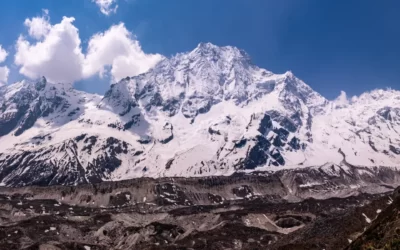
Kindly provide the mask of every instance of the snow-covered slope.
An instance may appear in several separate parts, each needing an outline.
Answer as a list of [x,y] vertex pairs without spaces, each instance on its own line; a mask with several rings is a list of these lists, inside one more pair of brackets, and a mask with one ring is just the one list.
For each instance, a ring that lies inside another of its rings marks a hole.
[[0,181],[3,185],[54,184],[72,184],[139,177],[225,175],[240,171],[266,170],[327,165],[385,166],[394,167],[400,165],[400,92],[392,90],[376,90],[350,100],[344,95],[333,101],[328,101],[291,73],[275,74],[254,65],[246,53],[234,47],[220,47],[207,43],[202,43],[192,51],[163,60],[148,72],[134,77],[128,77],[113,85],[103,97],[74,90],[71,85],[47,83],[44,78],[35,83],[22,82],[0,88]]

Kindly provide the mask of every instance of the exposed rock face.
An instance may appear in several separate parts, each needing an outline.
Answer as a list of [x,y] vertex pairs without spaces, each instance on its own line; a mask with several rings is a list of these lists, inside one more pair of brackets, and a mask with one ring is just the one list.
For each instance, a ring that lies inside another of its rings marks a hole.
[[[72,185],[90,183],[97,183],[109,178],[112,172],[116,170],[121,164],[120,157],[132,157],[139,152],[134,150],[131,144],[117,139],[113,137],[108,137],[105,141],[95,136],[91,136],[84,134],[76,137],[72,140],[68,140],[58,144],[50,148],[43,148],[33,151],[24,151],[2,158],[0,163],[3,167],[0,176],[4,183],[10,186],[16,186],[39,185],[43,186],[60,184],[65,185]],[[41,138],[37,138],[38,143],[48,138],[45,137]],[[54,155],[59,156],[54,159]]]
[[393,193],[388,202],[387,201],[388,206],[383,209],[379,209],[375,212],[378,213],[373,217],[369,227],[355,240],[345,249],[352,249],[356,250],[361,249],[398,249],[400,246],[400,238],[399,227],[400,223],[398,210],[400,206],[400,190],[398,187]]
[[[34,84],[33,83],[23,82],[17,83],[13,86],[3,90],[2,95],[3,94],[8,98],[0,101],[2,107],[0,111],[0,136],[6,135],[15,129],[14,134],[15,136],[19,136],[34,125],[40,117],[46,119],[53,115],[62,116],[65,121],[68,117],[75,118],[81,113],[79,105],[73,105],[69,100],[79,92],[73,90],[71,85],[58,85],[48,84],[45,78],[44,78]],[[58,118],[59,121],[63,119]],[[66,118],[66,113],[68,114]]]

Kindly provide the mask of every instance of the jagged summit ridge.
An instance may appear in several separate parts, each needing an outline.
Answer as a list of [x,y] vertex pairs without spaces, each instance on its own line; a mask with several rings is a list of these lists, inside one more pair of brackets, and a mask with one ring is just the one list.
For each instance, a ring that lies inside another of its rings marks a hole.
[[386,166],[391,167],[400,165],[400,95],[398,91],[386,90],[377,90],[362,95],[357,98],[329,101],[289,71],[280,75],[255,66],[245,51],[229,46],[221,47],[208,43],[201,43],[192,51],[164,59],[146,73],[132,77],[128,77],[112,85],[103,97],[78,91],[67,84],[54,84],[41,79],[33,83],[24,81],[0,88],[0,183],[13,186],[35,184],[73,184],[140,177],[226,175],[239,171],[268,170],[329,165],[334,164],[345,169],[346,165],[369,167]]
[[[169,59],[165,59],[148,72],[139,76],[125,79],[114,86],[107,92],[106,97],[113,96],[120,96],[121,89],[129,91],[131,97],[135,97],[135,102],[141,102],[146,109],[157,107],[172,117],[180,112],[187,118],[193,118],[202,113],[208,112],[212,105],[225,101],[232,101],[237,105],[245,105],[264,96],[273,92],[278,99],[290,109],[297,111],[301,108],[296,100],[300,100],[309,108],[315,109],[326,104],[327,100],[313,90],[290,72],[280,75],[275,74],[252,64],[248,55],[244,52],[234,47],[220,47],[207,43],[201,43],[192,52],[179,54]],[[119,102],[110,98],[110,102]],[[123,106],[128,106],[124,102]]]

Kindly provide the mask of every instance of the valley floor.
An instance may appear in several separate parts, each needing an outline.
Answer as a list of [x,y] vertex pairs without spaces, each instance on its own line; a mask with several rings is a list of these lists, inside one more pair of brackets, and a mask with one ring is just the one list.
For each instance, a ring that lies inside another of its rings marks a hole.
[[[300,192],[289,199],[269,177],[251,176],[221,177],[189,179],[178,178],[152,179],[141,179],[119,182],[112,182],[72,187],[54,186],[46,187],[0,188],[0,249],[46,249],[50,250],[69,249],[95,250],[100,249],[266,249],[344,249],[359,237],[374,221],[381,213],[392,206],[394,197],[391,191],[381,194],[355,193],[346,197],[319,199],[311,198],[300,198]],[[272,190],[269,194],[255,192],[261,188]],[[365,249],[361,242],[350,249]],[[318,190],[308,186],[308,192],[318,194]]]

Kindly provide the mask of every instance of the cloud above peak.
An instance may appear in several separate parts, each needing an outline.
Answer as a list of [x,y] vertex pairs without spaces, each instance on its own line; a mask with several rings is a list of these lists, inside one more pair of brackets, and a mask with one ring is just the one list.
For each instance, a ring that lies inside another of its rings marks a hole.
[[63,17],[60,23],[51,24],[48,11],[44,11],[43,16],[24,20],[27,28],[29,36],[20,35],[16,43],[16,53],[14,59],[15,64],[20,67],[19,72],[28,78],[35,79],[41,76],[45,76],[50,82],[72,82],[91,77],[96,74],[102,77],[110,73],[112,81],[117,81],[127,76],[134,76],[138,74],[143,73],[160,61],[163,57],[158,54],[148,54],[144,53],[139,43],[131,32],[128,31],[123,23],[117,25],[111,26],[108,30],[94,34],[89,40],[86,55],[82,51],[81,40],[79,34],[79,30],[73,24],[75,19],[72,17]]
[[110,27],[107,31],[93,35],[88,44],[88,51],[85,59],[84,72],[84,76],[90,76],[98,72],[100,76],[102,76],[106,66],[111,66],[111,73],[115,81],[117,81],[127,76],[137,75],[145,72],[152,67],[164,57],[158,54],[145,54],[142,49],[139,43],[132,34],[128,31],[123,23],[120,24]]
[[40,39],[46,36],[49,32],[51,28],[51,26],[49,22],[49,12],[47,9],[43,9],[43,15],[39,17],[34,17],[30,19],[28,18],[25,20],[24,24],[28,29],[29,35],[34,38],[39,40]]
[[348,106],[350,102],[348,97],[347,96],[346,92],[342,90],[340,93],[340,94],[333,102],[334,106],[337,108],[342,108]]
[[107,16],[108,16],[111,14],[116,13],[117,9],[118,9],[117,0],[92,0],[100,9],[101,13],[102,13]]
[[77,28],[73,25],[74,17],[64,17],[60,23],[53,25],[50,24],[48,19],[44,17],[38,17],[29,20],[38,20],[35,27],[27,25],[29,34],[32,38],[41,39],[32,43],[22,35],[18,38],[16,45],[15,64],[21,67],[19,72],[28,77],[34,79],[45,75],[50,81],[57,82],[73,82],[82,78],[82,66],[84,59],[81,48],[81,42]]
[[[1,67],[0,68],[0,86],[4,85],[8,81],[9,69],[7,66],[3,66]],[[0,45],[0,63],[3,63],[8,55],[8,53],[4,48],[3,50],[2,45]]]
[[4,62],[6,58],[8,55],[7,51],[1,47],[3,46],[1,44],[0,47],[0,63]]
[[9,72],[9,68],[6,66],[2,66],[4,67],[0,67],[0,86],[5,85],[3,84],[7,83]]

